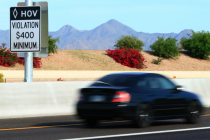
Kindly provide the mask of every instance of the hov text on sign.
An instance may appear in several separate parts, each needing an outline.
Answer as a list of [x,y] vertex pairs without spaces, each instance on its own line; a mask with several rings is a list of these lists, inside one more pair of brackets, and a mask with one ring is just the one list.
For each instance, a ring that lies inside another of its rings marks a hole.
[[10,51],[13,52],[40,52],[41,48],[41,43],[40,45],[41,39],[41,20],[40,22],[41,17],[40,6],[32,6],[28,7],[11,7],[10,10]]

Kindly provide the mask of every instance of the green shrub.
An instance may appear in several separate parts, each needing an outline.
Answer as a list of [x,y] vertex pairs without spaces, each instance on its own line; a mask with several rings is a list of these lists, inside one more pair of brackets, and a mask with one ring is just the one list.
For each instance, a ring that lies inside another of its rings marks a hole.
[[187,49],[191,55],[191,56],[202,59],[207,59],[210,54],[210,34],[207,30],[207,32],[204,31],[195,33],[192,29],[191,32],[192,30],[192,35],[191,37],[188,33],[188,35],[190,38],[188,39],[184,37],[181,39],[180,43],[186,51]]
[[163,37],[159,37],[158,35],[158,40],[156,41],[151,45],[150,46],[151,49],[154,50],[154,54],[160,57],[168,58],[172,58],[176,57],[178,60],[178,56],[180,56],[179,51],[178,44],[176,44],[177,40],[174,38],[169,37],[166,39],[165,40],[163,35]]
[[49,47],[49,55],[51,53],[55,54],[53,53],[57,53],[58,47],[56,44],[56,42],[60,43],[59,39],[60,37],[53,39],[52,40],[52,36],[48,36],[48,41],[49,45],[48,43]]
[[133,36],[127,35],[129,36],[123,36],[118,40],[117,40],[115,45],[113,45],[119,49],[123,48],[124,47],[134,49],[136,48],[138,51],[142,51],[142,49],[143,51],[142,46],[145,46],[145,44],[140,40],[134,36]]
[[159,59],[161,58],[159,56],[158,60],[153,59],[153,63],[156,64],[158,64],[158,66],[163,59]]
[[3,83],[4,81],[3,77],[5,76],[1,73],[0,74],[0,83]]

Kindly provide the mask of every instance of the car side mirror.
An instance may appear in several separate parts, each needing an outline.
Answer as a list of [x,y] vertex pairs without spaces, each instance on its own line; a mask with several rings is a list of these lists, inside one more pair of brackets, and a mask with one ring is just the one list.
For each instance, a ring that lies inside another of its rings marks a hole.
[[184,90],[185,88],[183,86],[177,85],[176,88],[176,90]]

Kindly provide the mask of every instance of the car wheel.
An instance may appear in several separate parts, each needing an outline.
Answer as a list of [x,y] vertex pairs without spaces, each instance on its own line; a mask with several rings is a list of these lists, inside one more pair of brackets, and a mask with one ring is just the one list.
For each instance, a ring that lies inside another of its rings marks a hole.
[[186,119],[188,123],[193,124],[195,124],[199,122],[200,116],[200,110],[198,104],[195,102],[191,102],[188,107],[187,111],[187,115]]
[[139,128],[142,128],[150,126],[153,120],[152,117],[153,117],[153,113],[151,107],[149,105],[143,104],[139,106],[138,107],[136,112],[136,116],[134,121],[135,125]]
[[98,120],[90,119],[86,119],[85,121],[88,127],[94,127],[98,124]]

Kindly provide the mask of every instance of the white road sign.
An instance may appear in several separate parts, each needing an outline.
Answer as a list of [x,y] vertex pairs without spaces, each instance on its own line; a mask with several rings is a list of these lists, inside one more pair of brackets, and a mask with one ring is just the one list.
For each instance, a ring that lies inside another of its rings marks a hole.
[[41,48],[41,19],[41,15],[40,6],[28,6],[26,7],[10,7],[10,51],[13,52],[40,52]]

